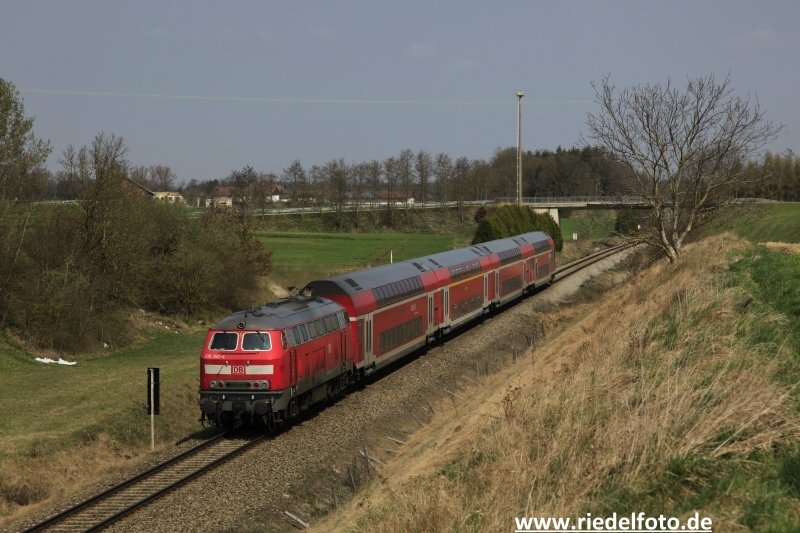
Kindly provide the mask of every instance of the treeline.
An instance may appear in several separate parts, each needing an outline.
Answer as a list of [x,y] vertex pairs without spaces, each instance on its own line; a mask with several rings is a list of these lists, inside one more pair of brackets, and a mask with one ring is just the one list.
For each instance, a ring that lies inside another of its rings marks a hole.
[[759,198],[783,201],[800,201],[800,159],[791,149],[781,154],[767,152],[760,161],[750,161],[741,169],[745,176],[740,187],[735,192],[736,196],[742,198]]
[[76,150],[68,147],[61,160],[68,182],[80,197],[76,204],[24,204],[0,198],[0,324],[34,346],[65,351],[88,350],[129,343],[135,332],[131,318],[139,309],[196,316],[249,306],[258,303],[257,280],[270,271],[270,257],[234,211],[206,210],[200,218],[190,218],[187,210],[153,200],[129,179],[130,171],[121,137],[98,135],[89,146]]

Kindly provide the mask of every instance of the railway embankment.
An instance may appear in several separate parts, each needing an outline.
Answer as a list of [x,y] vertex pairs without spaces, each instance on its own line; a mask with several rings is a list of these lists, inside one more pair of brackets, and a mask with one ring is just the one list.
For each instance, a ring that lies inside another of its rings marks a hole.
[[354,498],[312,526],[312,530],[383,531],[501,531],[518,529],[515,517],[622,516],[640,512],[686,519],[697,513],[712,520],[714,531],[791,530],[800,522],[800,399],[797,386],[800,376],[800,257],[793,248],[755,246],[727,234],[690,245],[678,265],[655,263],[609,291],[601,283],[546,314],[547,338],[508,365],[433,406],[436,413],[383,464],[375,464],[373,481]]

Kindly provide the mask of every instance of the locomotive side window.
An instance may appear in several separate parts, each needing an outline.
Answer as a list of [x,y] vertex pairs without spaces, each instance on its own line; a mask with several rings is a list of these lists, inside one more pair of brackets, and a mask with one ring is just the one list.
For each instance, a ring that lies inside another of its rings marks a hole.
[[337,317],[334,314],[324,318],[327,332],[329,333],[335,331],[339,329]]
[[212,338],[210,349],[213,350],[235,350],[237,346],[238,334],[234,332],[216,332]]
[[245,333],[243,338],[242,347],[243,350],[261,350],[263,351],[271,349],[271,342],[268,334],[264,332],[255,332],[253,333]]

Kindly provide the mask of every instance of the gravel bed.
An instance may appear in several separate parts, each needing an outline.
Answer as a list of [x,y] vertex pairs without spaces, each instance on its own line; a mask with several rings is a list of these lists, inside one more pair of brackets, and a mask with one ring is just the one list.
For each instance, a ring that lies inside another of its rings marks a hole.
[[[380,378],[201,477],[177,489],[165,497],[133,513],[108,529],[116,532],[233,531],[293,531],[297,526],[284,512],[288,511],[308,523],[354,495],[373,473],[360,453],[366,448],[369,454],[381,461],[390,460],[395,445],[387,436],[402,441],[431,417],[429,407],[448,394],[475,380],[477,372],[491,371],[509,363],[515,350],[522,350],[540,334],[539,310],[543,305],[557,303],[577,291],[582,282],[620,262],[620,254],[585,269],[447,341],[385,373]],[[71,504],[65,502],[24,523],[13,524],[11,531],[21,529]],[[118,481],[113,480],[100,487],[91,487],[72,499],[78,501]],[[194,443],[188,442],[181,444],[182,449]]]

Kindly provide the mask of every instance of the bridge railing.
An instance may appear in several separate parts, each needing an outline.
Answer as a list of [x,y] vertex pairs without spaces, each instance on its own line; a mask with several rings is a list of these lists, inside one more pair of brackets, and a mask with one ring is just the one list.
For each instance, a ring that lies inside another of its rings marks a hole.
[[[633,196],[554,196],[540,197],[522,197],[522,203],[529,205],[547,205],[551,206],[571,204],[597,204],[620,205],[640,205],[644,203],[640,198]],[[508,197],[501,197],[494,200],[498,203],[516,203],[516,198]]]

